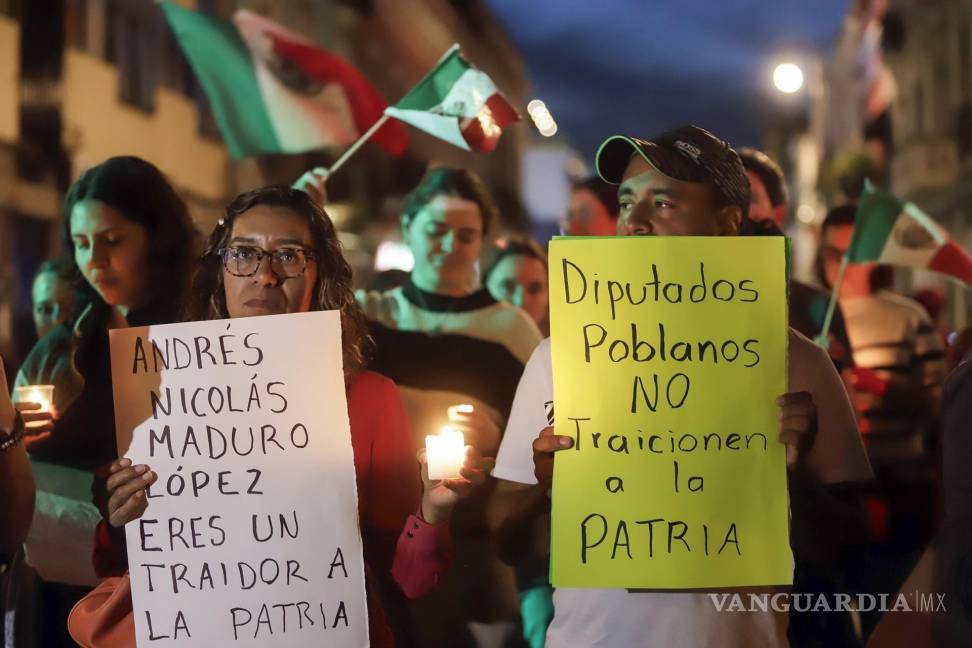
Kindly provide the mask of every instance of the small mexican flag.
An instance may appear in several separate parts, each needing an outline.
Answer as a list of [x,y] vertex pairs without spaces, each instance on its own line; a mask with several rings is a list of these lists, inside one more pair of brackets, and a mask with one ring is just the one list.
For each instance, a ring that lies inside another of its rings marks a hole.
[[[236,159],[250,155],[303,152],[330,146],[343,146],[353,143],[381,117],[387,103],[363,75],[342,58],[318,46],[304,37],[250,11],[240,10],[234,14],[232,24],[211,15],[186,9],[172,2],[162,2],[162,11],[205,92],[230,154]],[[388,122],[371,137],[392,154],[401,154],[407,146],[407,134],[400,124]]]
[[392,107],[386,109],[384,113],[465,150],[477,150],[487,152],[493,151],[504,128],[520,119],[519,114],[499,92],[489,76],[469,64],[460,54],[458,45],[453,45],[437,64],[408,94]]
[[846,256],[849,263],[876,262],[884,264],[923,268],[948,275],[972,285],[972,258],[944,229],[912,203],[902,201],[891,194],[874,189],[868,182],[860,198],[853,237]]

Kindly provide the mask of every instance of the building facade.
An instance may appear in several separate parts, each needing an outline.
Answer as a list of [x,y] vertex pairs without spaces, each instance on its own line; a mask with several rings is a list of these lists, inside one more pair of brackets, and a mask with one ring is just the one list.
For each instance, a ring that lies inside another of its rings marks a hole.
[[[151,0],[0,0],[0,352],[14,366],[33,343],[29,284],[40,262],[61,251],[60,210],[65,189],[85,170],[113,155],[138,155],[159,166],[185,199],[200,231],[208,233],[229,198],[241,191],[272,182],[291,182],[309,167],[332,163],[341,150],[233,161],[228,157],[202,92],[163,18],[159,5]],[[239,7],[257,11],[346,57],[393,103],[427,72],[453,42],[459,42],[472,62],[489,73],[515,105],[522,106],[529,86],[522,60],[482,1],[414,0],[335,0],[280,2],[265,0],[178,0],[179,4],[227,18]],[[429,164],[458,164],[476,169],[499,196],[509,197],[502,210],[507,218],[516,221],[520,154],[526,134],[519,124],[505,134],[497,151],[489,155],[466,153],[414,130],[408,153],[395,159],[369,144],[328,184],[335,219],[346,231],[349,258],[366,271],[376,239],[388,233],[397,221],[397,199],[414,185]]]

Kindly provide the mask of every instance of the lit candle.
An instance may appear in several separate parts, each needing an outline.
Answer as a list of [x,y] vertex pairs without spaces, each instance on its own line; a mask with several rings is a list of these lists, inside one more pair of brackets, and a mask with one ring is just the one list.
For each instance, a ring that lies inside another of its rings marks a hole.
[[27,385],[15,388],[15,394],[14,398],[15,402],[26,402],[37,403],[41,405],[41,409],[32,411],[51,412],[52,408],[54,385]]
[[464,462],[465,452],[465,442],[462,432],[445,425],[439,435],[426,435],[426,444],[428,471],[429,479],[436,480],[456,478],[461,477],[460,472]]

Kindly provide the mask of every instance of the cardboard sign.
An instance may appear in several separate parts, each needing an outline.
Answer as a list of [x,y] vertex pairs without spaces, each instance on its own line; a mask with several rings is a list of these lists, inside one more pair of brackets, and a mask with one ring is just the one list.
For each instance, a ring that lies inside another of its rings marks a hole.
[[111,330],[112,379],[119,448],[135,463],[147,463],[160,477],[149,489],[147,513],[126,527],[138,646],[367,646],[368,634],[361,538],[358,526],[355,474],[342,367],[340,315],[330,311]]
[[776,398],[786,392],[787,323],[784,237],[626,237],[595,239],[559,238],[550,245],[552,355],[557,433],[575,438],[574,448],[556,453],[553,489],[551,581],[555,586],[678,589],[787,584],[792,582],[792,561],[788,539],[788,500],[784,446],[779,443]]

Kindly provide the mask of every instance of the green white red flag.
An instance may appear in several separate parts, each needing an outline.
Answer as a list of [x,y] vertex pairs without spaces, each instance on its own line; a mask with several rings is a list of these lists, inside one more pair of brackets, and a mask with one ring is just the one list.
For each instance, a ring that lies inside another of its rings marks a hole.
[[912,203],[903,201],[889,193],[877,190],[868,183],[865,187],[859,202],[853,237],[847,253],[848,263],[872,262],[926,269],[945,274],[968,284],[972,284],[972,257],[936,222]]
[[[230,154],[235,158],[251,155],[301,152],[327,147],[345,146],[354,142],[381,118],[387,103],[363,75],[342,58],[318,46],[304,37],[250,11],[236,11],[231,23],[207,14],[186,9],[172,2],[162,2],[162,11],[206,94]],[[407,134],[400,124],[388,120],[371,138],[392,154],[401,154],[407,146]]]
[[399,102],[385,110],[385,114],[415,127],[465,150],[493,151],[505,127],[519,120],[520,116],[498,90],[488,75],[472,66],[461,56],[458,45],[454,45],[440,60],[434,69],[428,74]]

